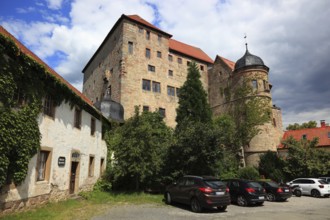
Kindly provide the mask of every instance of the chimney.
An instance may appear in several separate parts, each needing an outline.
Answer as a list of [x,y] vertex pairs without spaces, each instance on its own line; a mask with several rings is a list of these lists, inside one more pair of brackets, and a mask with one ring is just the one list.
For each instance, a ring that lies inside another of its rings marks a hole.
[[325,120],[322,120],[320,121],[321,127],[322,128],[326,127]]

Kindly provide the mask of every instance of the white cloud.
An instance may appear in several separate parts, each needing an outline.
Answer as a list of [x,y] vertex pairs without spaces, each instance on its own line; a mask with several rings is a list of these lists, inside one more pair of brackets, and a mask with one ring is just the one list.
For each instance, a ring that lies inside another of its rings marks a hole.
[[61,8],[63,1],[64,0],[46,0],[47,4],[47,5],[50,9],[57,10]]

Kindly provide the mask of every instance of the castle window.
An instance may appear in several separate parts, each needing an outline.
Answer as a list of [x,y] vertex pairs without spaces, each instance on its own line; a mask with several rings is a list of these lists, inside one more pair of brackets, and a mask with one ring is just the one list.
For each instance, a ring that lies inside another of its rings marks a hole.
[[146,48],[146,50],[145,54],[146,58],[150,59],[151,55],[150,49]]
[[166,112],[165,108],[159,108],[159,113],[163,118],[166,117]]
[[202,65],[200,65],[200,70],[203,71],[204,71],[204,66]]
[[36,173],[37,177],[37,181],[47,181],[49,180],[50,172],[50,168],[51,162],[50,164],[51,156],[51,151],[49,150],[45,150],[41,149],[38,155]]
[[92,117],[91,120],[91,126],[90,124],[91,130],[91,135],[94,136],[95,132],[96,128],[95,130],[96,126],[96,123],[95,118]]
[[162,57],[162,53],[159,51],[157,51],[157,57],[160,58]]
[[158,38],[159,45],[162,41],[162,37],[159,33]]
[[187,61],[187,66],[188,66],[192,63],[190,61]]
[[151,89],[151,81],[149,80],[143,79],[142,82],[142,89],[148,91],[152,90]]
[[257,90],[258,89],[258,85],[257,80],[252,80],[252,86],[253,90]]
[[150,31],[146,31],[146,39],[149,40],[150,40]]
[[175,88],[170,86],[167,86],[167,94],[170,96],[175,96]]
[[155,72],[155,66],[149,65],[148,66],[148,71],[153,72]]
[[181,59],[179,56],[177,60],[179,64],[182,64],[182,57]]
[[149,106],[143,106],[143,112],[149,112]]
[[161,93],[161,87],[159,82],[154,82],[153,80],[152,84],[152,88],[153,92],[157,93]]
[[168,60],[172,62],[173,60],[173,56],[169,54],[168,56]]
[[128,50],[129,54],[133,54],[133,42],[128,42]]
[[94,155],[90,155],[89,158],[89,164],[88,175],[89,177],[93,177],[94,175],[94,165],[95,157]]
[[276,126],[276,121],[274,117],[273,120],[273,126],[276,127],[277,125]]
[[52,118],[56,117],[55,116],[55,105],[54,101],[51,96],[47,95],[45,98],[43,108],[43,113],[46,115],[50,116]]
[[176,96],[179,97],[180,91],[180,89],[178,88],[176,88]]
[[138,27],[139,31],[139,33],[143,33],[143,28],[142,27]]
[[79,129],[81,128],[81,120],[82,114],[81,109],[77,108],[75,108],[74,121],[74,127],[75,127]]
[[168,76],[173,76],[173,70],[168,70]]

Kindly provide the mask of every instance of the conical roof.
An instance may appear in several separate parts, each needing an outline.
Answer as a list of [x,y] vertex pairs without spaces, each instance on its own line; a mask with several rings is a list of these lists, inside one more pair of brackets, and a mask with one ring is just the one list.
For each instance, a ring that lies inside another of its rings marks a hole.
[[246,47],[246,51],[243,57],[240,58],[235,64],[235,70],[245,67],[250,66],[265,66],[263,60],[259,57],[250,53]]

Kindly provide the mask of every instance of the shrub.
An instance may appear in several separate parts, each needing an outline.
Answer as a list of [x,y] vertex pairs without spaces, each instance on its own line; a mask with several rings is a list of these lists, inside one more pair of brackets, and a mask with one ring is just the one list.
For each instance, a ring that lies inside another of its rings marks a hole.
[[247,167],[240,169],[238,172],[238,177],[242,179],[246,179],[255,180],[259,179],[259,173],[257,169],[253,167]]

